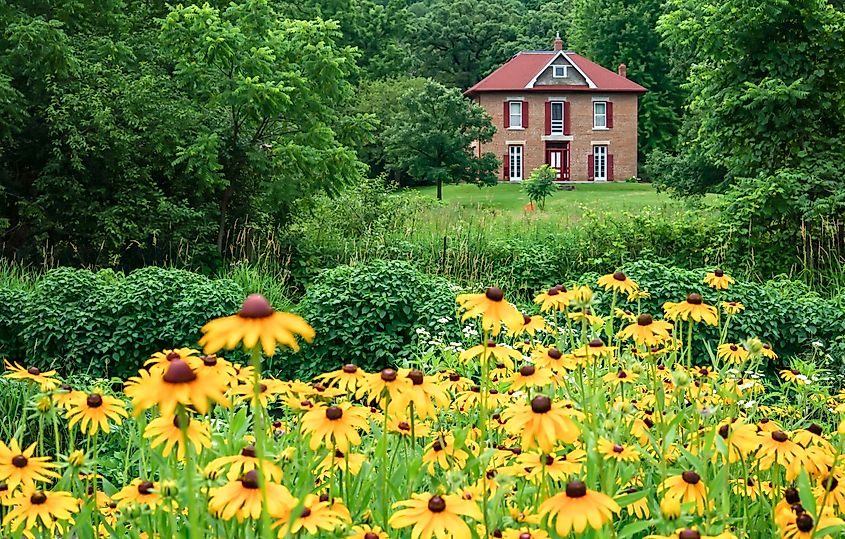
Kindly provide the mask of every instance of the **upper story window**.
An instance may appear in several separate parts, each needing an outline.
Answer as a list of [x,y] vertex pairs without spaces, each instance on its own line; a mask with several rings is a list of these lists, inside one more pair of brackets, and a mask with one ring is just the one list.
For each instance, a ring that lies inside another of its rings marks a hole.
[[568,67],[570,66],[564,65],[552,65],[553,72],[552,74],[554,78],[568,78]]
[[511,129],[515,127],[520,128],[524,126],[523,121],[523,101],[509,101],[509,121],[508,125]]
[[550,134],[564,134],[564,102],[550,102],[550,112],[551,116],[550,121]]
[[597,101],[593,103],[594,111],[594,129],[604,129],[608,128],[607,102],[601,101]]

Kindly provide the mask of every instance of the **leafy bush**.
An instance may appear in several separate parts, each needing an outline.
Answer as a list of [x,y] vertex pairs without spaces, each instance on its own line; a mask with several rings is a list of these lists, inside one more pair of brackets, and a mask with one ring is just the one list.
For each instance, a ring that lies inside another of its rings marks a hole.
[[[358,266],[342,266],[323,272],[314,285],[308,289],[300,307],[300,314],[315,328],[317,336],[313,344],[302,348],[302,353],[286,355],[278,367],[285,376],[308,378],[318,373],[331,370],[345,363],[352,362],[368,370],[379,370],[389,365],[395,365],[411,356],[416,338],[415,329],[421,327],[443,329],[439,319],[455,317],[455,296],[458,288],[443,279],[424,275],[407,263],[396,261],[376,261]],[[458,332],[458,326],[454,325],[455,336]]]
[[533,170],[529,178],[522,184],[522,188],[529,198],[532,204],[539,205],[541,210],[545,208],[545,199],[553,194],[557,189],[554,182],[557,178],[557,171],[548,165],[542,165]]
[[212,280],[188,271],[148,267],[124,276],[109,270],[96,272],[67,268],[53,269],[44,275],[30,292],[0,289],[0,296],[10,308],[0,318],[0,348],[14,359],[24,362],[37,359],[40,367],[53,366],[65,373],[87,373],[97,376],[129,376],[153,352],[166,348],[196,344],[201,326],[211,318],[231,313],[237,309],[245,294],[240,286],[227,279]]

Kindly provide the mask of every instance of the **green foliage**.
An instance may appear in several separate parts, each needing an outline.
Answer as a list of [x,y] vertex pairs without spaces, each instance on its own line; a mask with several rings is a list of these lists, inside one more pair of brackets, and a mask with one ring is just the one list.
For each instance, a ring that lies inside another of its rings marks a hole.
[[553,195],[557,188],[554,182],[557,178],[557,170],[547,165],[542,165],[531,172],[529,177],[522,185],[523,190],[527,195],[532,204],[539,204],[541,209],[545,209],[545,199]]
[[674,195],[681,197],[702,196],[708,191],[714,190],[724,179],[724,172],[711,164],[699,155],[688,153],[673,154],[660,149],[656,149],[648,154],[644,169],[644,176],[660,190],[665,190]]
[[665,10],[663,0],[640,0],[636,2],[625,0],[572,0],[569,34],[569,44],[574,50],[611,70],[623,62],[628,66],[628,77],[650,90],[639,99],[639,115],[638,130],[640,155],[646,155],[655,149],[672,149],[675,144],[685,95],[681,85],[682,80],[678,73],[670,68],[670,51],[662,42],[656,28],[659,16]]
[[498,180],[495,172],[499,166],[497,158],[490,151],[477,158],[470,146],[477,141],[483,143],[490,142],[495,132],[491,119],[484,109],[464,97],[459,90],[447,87],[430,80],[422,89],[409,89],[402,97],[403,107],[394,117],[394,123],[386,128],[385,136],[388,165],[391,170],[404,172],[428,183],[461,182],[484,184],[493,184]]
[[202,325],[210,319],[235,312],[244,296],[242,288],[229,279],[214,280],[186,271],[148,267],[124,276],[106,269],[99,272],[61,268],[46,272],[29,292],[0,286],[0,296],[8,307],[0,318],[0,347],[12,359],[24,363],[37,360],[41,369],[51,365],[64,373],[85,373],[100,377],[132,375],[149,355],[164,348],[196,345]]
[[394,366],[410,358],[416,341],[416,327],[441,328],[438,319],[455,316],[455,295],[459,289],[443,279],[426,276],[407,263],[395,261],[374,261],[367,264],[355,266],[341,266],[325,271],[307,291],[299,310],[301,315],[313,326],[317,334],[313,344],[303,348],[302,352],[284,357],[279,367],[283,374],[305,378],[337,368],[346,363],[352,362],[369,371],[379,370],[387,366]]

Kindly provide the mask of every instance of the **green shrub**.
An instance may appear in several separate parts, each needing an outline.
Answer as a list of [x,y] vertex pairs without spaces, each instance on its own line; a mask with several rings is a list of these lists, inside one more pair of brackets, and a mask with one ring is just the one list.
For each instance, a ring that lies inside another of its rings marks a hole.
[[529,177],[522,185],[522,189],[527,195],[531,203],[535,205],[539,205],[540,209],[545,209],[545,199],[554,194],[557,188],[554,182],[557,178],[557,171],[549,165],[542,165],[532,171]]
[[[306,378],[351,362],[371,371],[397,364],[411,357],[416,339],[416,327],[443,330],[438,320],[447,317],[454,319],[457,287],[440,278],[426,276],[407,263],[396,261],[375,261],[370,263],[356,266],[342,266],[323,272],[307,291],[299,310],[301,315],[314,327],[317,335],[313,345],[303,347],[301,354],[286,354],[278,366],[284,376]],[[453,324],[456,336],[459,327]]]
[[[242,301],[244,293],[240,286],[227,279],[212,280],[188,271],[149,267],[124,275],[108,270],[96,271],[62,268],[49,271],[38,281],[31,292],[18,296],[7,322],[0,321],[0,336],[4,339],[2,345],[15,353],[10,356],[23,362],[37,362],[40,368],[57,367],[63,374],[86,373],[100,377],[132,375],[150,354],[161,349],[182,346],[195,346],[203,324],[212,318],[234,312]],[[4,323],[20,337],[18,342],[4,330]],[[0,293],[0,297],[11,292],[7,290]]]

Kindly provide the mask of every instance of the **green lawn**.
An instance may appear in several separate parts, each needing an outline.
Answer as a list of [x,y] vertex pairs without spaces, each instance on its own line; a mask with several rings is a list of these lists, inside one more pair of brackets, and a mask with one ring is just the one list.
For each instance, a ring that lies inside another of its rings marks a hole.
[[[556,191],[546,202],[545,212],[537,212],[576,220],[586,209],[598,212],[638,211],[647,207],[656,210],[672,211],[680,209],[680,203],[665,194],[657,193],[650,184],[622,183],[610,184],[576,184],[573,191]],[[516,216],[526,212],[527,197],[518,184],[499,184],[495,186],[479,188],[473,185],[464,184],[460,185],[446,185],[443,189],[443,202],[451,208],[467,210],[497,210]],[[436,188],[431,186],[414,189],[427,196],[436,197]]]

